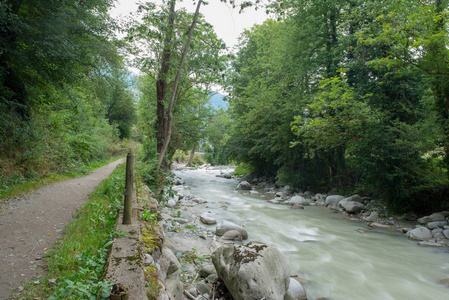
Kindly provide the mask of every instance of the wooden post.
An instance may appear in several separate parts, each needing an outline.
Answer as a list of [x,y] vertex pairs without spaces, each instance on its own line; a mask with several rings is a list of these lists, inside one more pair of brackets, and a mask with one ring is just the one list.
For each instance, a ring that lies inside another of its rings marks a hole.
[[123,219],[123,224],[132,224],[132,215],[133,211],[132,204],[133,200],[134,182],[134,164],[135,156],[131,150],[127,155],[126,166],[126,176],[125,191]]

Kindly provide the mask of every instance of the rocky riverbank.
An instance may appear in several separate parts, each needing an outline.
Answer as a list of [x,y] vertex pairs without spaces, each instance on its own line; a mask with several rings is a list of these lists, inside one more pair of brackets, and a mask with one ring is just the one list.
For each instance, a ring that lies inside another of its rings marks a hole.
[[[258,300],[263,295],[271,295],[270,299],[307,299],[301,283],[308,282],[303,279],[293,277],[284,261],[283,255],[273,247],[257,243],[244,244],[249,235],[244,227],[224,220],[217,222],[218,217],[208,211],[208,201],[192,194],[181,178],[176,178],[173,188],[177,195],[169,200],[159,208],[162,246],[156,253],[147,254],[145,264],[156,269],[163,290],[158,299],[252,299],[253,294]],[[448,247],[447,230],[448,213],[444,212],[438,213],[419,219],[413,216],[387,217],[387,210],[375,200],[354,195],[350,197],[335,195],[316,194],[298,191],[288,187],[278,187],[267,182],[241,181],[237,188],[239,193],[251,193],[269,201],[281,205],[288,205],[293,209],[307,209],[307,207],[320,205],[341,213],[349,220],[365,221],[372,227],[392,230],[406,233],[409,238],[418,240],[420,245]],[[223,169],[219,177],[232,178],[231,170]],[[442,280],[440,284],[447,284],[449,280]]]
[[362,197],[358,195],[354,195],[347,197],[340,195],[315,194],[308,191],[304,192],[293,189],[289,186],[281,187],[277,188],[275,184],[267,182],[267,181],[249,176],[240,182],[237,189],[254,194],[260,194],[262,198],[267,198],[267,195],[275,195],[273,199],[267,200],[272,203],[289,205],[294,209],[303,209],[307,206],[312,206],[316,205],[326,207],[337,212],[343,213],[348,220],[359,221],[363,221],[373,228],[385,229],[404,233],[409,239],[416,240],[420,246],[435,247],[449,247],[449,211],[436,212],[428,216],[419,217],[411,214],[400,216],[391,216],[386,207],[379,202],[369,197]]

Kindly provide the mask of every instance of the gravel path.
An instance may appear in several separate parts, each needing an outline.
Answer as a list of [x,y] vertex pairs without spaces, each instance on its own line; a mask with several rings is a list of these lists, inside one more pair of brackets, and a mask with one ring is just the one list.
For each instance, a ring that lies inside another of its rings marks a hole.
[[108,177],[118,164],[122,163],[125,159],[121,159],[97,169],[87,175],[79,178],[71,179],[41,187],[34,192],[15,200],[11,200],[3,205],[0,212],[0,264],[1,268],[0,277],[0,299],[7,299],[11,292],[17,291],[22,281],[30,281],[36,278],[44,265],[42,257],[57,239],[62,236],[62,231],[72,219],[75,213],[87,199],[88,195],[94,190],[101,181]]

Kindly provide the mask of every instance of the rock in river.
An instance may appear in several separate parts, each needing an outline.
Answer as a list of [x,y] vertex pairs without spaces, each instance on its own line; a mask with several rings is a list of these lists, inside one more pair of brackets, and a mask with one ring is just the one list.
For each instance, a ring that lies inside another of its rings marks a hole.
[[259,243],[250,243],[243,245],[229,245],[218,248],[212,255],[212,261],[217,271],[218,275],[224,282],[234,299],[239,300],[256,300],[264,299],[283,300],[290,283],[290,272],[289,265],[286,258],[279,250],[274,247]]
[[216,231],[216,235],[221,236],[226,233],[226,232],[231,230],[235,230],[241,233],[244,240],[248,238],[248,234],[246,230],[243,227],[232,222],[226,221],[223,220],[217,224]]
[[203,212],[200,216],[200,221],[205,224],[209,225],[214,224],[216,224],[216,220],[210,212]]
[[290,199],[289,204],[292,206],[296,205],[300,205],[305,206],[310,204],[310,201],[300,196],[294,196]]
[[251,190],[252,188],[250,184],[250,183],[247,182],[247,181],[243,181],[239,183],[237,187],[238,190]]
[[432,236],[431,232],[428,228],[424,227],[418,227],[407,232],[406,235],[409,238],[415,240],[428,240],[432,238]]

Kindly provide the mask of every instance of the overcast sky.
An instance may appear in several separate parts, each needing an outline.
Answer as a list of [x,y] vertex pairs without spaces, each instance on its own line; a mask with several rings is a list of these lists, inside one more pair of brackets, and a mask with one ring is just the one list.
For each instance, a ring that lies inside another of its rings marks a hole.
[[[246,8],[244,12],[240,14],[238,8],[233,9],[229,4],[222,3],[220,0],[208,0],[209,4],[201,7],[200,11],[205,17],[206,21],[213,25],[218,36],[223,39],[228,47],[232,47],[237,44],[238,36],[246,29],[251,27],[255,24],[261,24],[267,17],[263,9],[257,11],[253,8]],[[117,0],[116,7],[111,11],[111,15],[114,17],[121,15],[126,15],[137,10],[137,3],[143,1],[137,0]],[[195,9],[194,0],[184,0],[183,2],[177,1],[177,8],[184,7],[190,12],[194,12]],[[154,0],[149,2],[155,3],[157,2],[162,3],[158,0]]]

